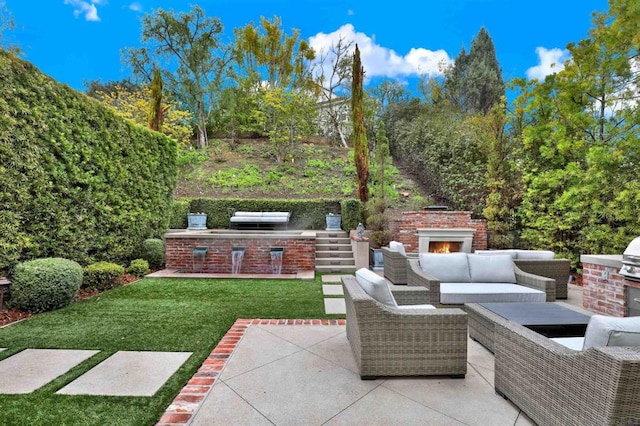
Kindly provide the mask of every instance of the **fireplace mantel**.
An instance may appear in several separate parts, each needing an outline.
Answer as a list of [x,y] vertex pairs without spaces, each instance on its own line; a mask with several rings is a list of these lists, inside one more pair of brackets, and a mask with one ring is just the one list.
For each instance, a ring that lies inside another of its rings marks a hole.
[[476,231],[476,228],[419,228],[418,230],[419,245],[418,249],[419,253],[428,252],[429,248],[429,244],[431,241],[438,242],[461,242],[460,252],[470,253],[472,249],[473,236]]

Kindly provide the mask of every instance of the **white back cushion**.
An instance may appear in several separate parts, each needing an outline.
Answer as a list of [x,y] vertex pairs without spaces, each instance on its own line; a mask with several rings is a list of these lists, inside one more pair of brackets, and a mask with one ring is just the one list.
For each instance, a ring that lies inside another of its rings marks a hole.
[[592,347],[615,346],[640,346],[640,317],[627,317],[623,318],[600,315],[593,315],[590,319],[586,330],[583,350]]
[[469,254],[468,259],[471,282],[475,283],[479,282],[490,283],[516,283],[513,260],[509,254],[493,255],[490,256],[474,254]]
[[517,250],[511,249],[505,249],[503,250],[476,250],[475,249],[474,254],[479,255],[491,256],[496,255],[503,255],[508,254],[514,259],[516,259],[518,254]]
[[367,294],[379,302],[392,307],[396,307],[398,306],[386,282],[385,278],[366,268],[358,269],[355,274],[357,281]]
[[445,254],[427,253],[421,253],[419,256],[419,263],[422,270],[429,276],[436,278],[442,282],[456,282],[460,283],[467,282],[471,282],[466,253],[449,253]]
[[389,244],[389,249],[400,253],[404,256],[406,256],[406,253],[404,245],[402,243],[395,241],[391,241]]
[[555,255],[554,251],[538,250],[516,250],[517,254],[517,259],[554,259]]

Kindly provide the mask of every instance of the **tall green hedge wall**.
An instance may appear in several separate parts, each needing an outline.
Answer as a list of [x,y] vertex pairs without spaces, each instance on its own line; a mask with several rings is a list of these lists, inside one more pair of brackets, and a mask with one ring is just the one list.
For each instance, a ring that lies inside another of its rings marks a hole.
[[44,75],[32,65],[0,49],[0,275],[7,274],[17,262],[40,257],[63,257],[85,264],[100,260],[125,261],[131,257],[145,238],[161,236],[168,228],[173,190],[177,181],[176,143],[165,136],[129,122],[92,99]]

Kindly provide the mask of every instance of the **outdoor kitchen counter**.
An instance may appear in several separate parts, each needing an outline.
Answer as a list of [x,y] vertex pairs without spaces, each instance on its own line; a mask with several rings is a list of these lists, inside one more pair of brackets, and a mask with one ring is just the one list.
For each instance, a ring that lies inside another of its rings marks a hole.
[[586,263],[591,264],[620,269],[622,266],[622,255],[581,255],[580,260],[582,264]]

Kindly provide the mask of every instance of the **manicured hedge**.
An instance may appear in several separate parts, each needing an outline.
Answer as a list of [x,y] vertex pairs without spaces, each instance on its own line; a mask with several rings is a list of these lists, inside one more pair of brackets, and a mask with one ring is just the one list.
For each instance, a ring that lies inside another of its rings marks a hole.
[[289,200],[267,199],[226,199],[194,198],[174,201],[172,208],[172,216],[169,227],[173,229],[182,229],[187,228],[187,213],[207,213],[207,225],[208,229],[223,228],[229,228],[231,211],[288,211],[292,212],[289,229],[323,229],[327,226],[325,216],[330,213],[342,215],[342,226],[344,230],[354,229],[362,219],[362,209],[360,201],[356,199],[335,200],[323,199],[295,199]]
[[171,139],[126,120],[110,109],[39,72],[34,66],[0,49],[0,178],[0,275],[7,274],[17,262],[40,257],[65,257],[85,265],[101,260],[127,263],[145,238],[162,236],[168,227],[173,190],[177,181],[176,144]]

